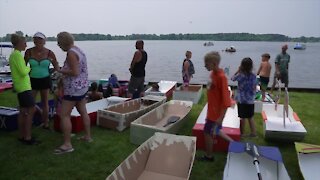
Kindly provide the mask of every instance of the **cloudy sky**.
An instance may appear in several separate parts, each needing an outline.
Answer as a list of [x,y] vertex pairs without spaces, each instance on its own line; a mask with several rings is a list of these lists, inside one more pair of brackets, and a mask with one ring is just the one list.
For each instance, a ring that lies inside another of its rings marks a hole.
[[320,0],[0,0],[0,36],[20,30],[26,34],[31,35],[38,31],[44,32],[47,36],[54,36],[61,31],[68,31],[74,33],[98,33],[116,35],[125,35],[135,33],[160,34],[177,33],[218,33],[222,32],[227,33],[241,32],[258,33],[277,33],[287,35],[291,37],[308,36],[313,36],[320,37]]

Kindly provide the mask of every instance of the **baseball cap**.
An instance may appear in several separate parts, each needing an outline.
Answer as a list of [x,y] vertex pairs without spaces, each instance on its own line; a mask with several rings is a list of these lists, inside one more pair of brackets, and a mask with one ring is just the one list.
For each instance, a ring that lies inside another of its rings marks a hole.
[[46,37],[43,33],[39,32],[36,32],[33,37],[33,38],[38,37],[44,39],[46,39]]

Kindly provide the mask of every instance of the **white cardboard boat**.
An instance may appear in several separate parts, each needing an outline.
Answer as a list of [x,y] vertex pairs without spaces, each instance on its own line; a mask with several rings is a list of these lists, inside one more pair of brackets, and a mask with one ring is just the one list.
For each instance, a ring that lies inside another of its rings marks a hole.
[[153,88],[151,87],[145,91],[145,95],[151,95],[162,96],[166,96],[168,100],[169,99],[172,97],[173,93],[174,89],[175,90],[177,82],[175,81],[166,81],[162,80],[158,83],[159,89],[157,91],[153,90]]
[[194,104],[198,104],[199,101],[202,95],[202,91],[203,89],[202,85],[190,85],[187,87],[185,87],[182,85],[177,88],[176,89],[173,93],[173,99],[176,100],[192,101]]
[[[112,97],[104,98],[100,100],[90,102],[86,104],[86,106],[87,112],[91,121],[91,125],[96,125],[97,118],[97,114],[98,110],[101,110],[108,107],[112,105],[118,104],[125,101],[129,100],[129,98],[125,98],[113,96]],[[84,127],[81,116],[77,110],[75,106],[72,110],[71,114],[72,132],[77,133],[77,132],[81,132],[84,128]],[[56,131],[60,131],[61,129],[60,121],[60,117],[57,115],[55,115],[54,122],[54,128]]]
[[319,166],[320,168],[320,145],[316,145],[303,143],[297,143],[296,141],[295,146],[297,153],[300,169],[301,172],[305,180],[312,180],[319,179],[320,175]]
[[156,108],[137,119],[131,123],[130,132],[130,139],[131,143],[139,145],[141,144],[154,135],[155,132],[160,132],[176,134],[184,122],[188,120],[187,116],[192,108],[192,101],[186,101],[172,100]]
[[289,104],[288,107],[288,116],[284,116],[284,105],[281,104],[277,105],[277,110],[275,110],[275,104],[264,104],[263,106],[262,117],[264,121],[264,135],[266,139],[288,140],[293,141],[301,141],[305,136],[307,132],[305,128],[301,122],[298,116],[293,110]]
[[[229,150],[225,167],[224,171],[223,180],[237,180],[241,179],[248,180],[253,180],[258,179],[257,171],[256,166],[254,163],[254,157],[250,155],[246,152],[246,144],[238,142],[231,142],[229,146]],[[276,147],[261,146],[257,146],[257,150],[260,156],[256,159],[258,162],[259,171],[261,176],[263,180],[290,180],[289,176],[282,160],[281,154],[278,148]]]
[[189,179],[195,156],[196,148],[196,138],[188,136],[181,136],[163,133],[155,133],[155,135],[150,138],[145,142],[141,145],[118,166],[106,179],[109,180],[187,180]]
[[142,115],[159,106],[165,102],[167,97],[163,96],[155,96],[149,95],[144,97],[127,101],[123,103],[114,105],[102,110],[98,110],[97,126],[113,129],[115,129],[119,131],[123,131],[126,128],[130,126],[130,123]]

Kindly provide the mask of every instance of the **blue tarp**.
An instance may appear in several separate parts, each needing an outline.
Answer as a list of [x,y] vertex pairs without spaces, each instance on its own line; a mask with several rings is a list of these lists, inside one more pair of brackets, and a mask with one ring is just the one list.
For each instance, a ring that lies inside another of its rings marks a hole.
[[[282,157],[280,152],[278,148],[277,147],[263,146],[257,146],[259,154],[264,157],[271,160],[275,161],[279,161],[282,162]],[[246,143],[236,142],[230,142],[229,146],[229,150],[227,151],[237,153],[241,153],[245,152],[246,147]]]

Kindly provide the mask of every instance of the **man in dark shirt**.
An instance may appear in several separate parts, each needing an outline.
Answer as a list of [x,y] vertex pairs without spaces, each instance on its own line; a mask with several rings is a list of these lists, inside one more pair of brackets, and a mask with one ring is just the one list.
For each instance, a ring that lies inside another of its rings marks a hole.
[[134,55],[129,69],[131,76],[128,89],[130,94],[133,99],[141,97],[140,96],[144,89],[145,71],[145,67],[147,60],[147,54],[145,50],[144,52],[144,42],[141,40],[137,40],[135,45],[137,50]]

